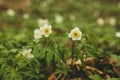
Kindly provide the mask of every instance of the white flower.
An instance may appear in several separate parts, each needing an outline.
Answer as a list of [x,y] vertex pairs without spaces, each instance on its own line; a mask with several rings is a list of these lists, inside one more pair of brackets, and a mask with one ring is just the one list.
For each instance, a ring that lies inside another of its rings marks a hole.
[[49,24],[48,19],[38,19],[38,23],[41,27],[42,26],[46,24]]
[[120,32],[116,32],[115,36],[116,34],[116,37],[120,38]]
[[34,38],[37,39],[42,38],[42,34],[40,30],[39,29],[35,29],[34,32]]
[[80,40],[82,37],[82,32],[78,29],[80,28],[76,27],[72,30],[71,31],[68,35],[69,38],[72,38],[72,40]]
[[23,13],[23,17],[24,19],[28,19],[29,18],[29,14],[25,13],[24,15]]
[[28,59],[33,58],[35,57],[31,54],[32,50],[33,49],[26,49],[28,50],[24,49],[23,48],[22,55]]
[[104,25],[104,20],[102,18],[98,18],[97,23],[100,25]]
[[43,25],[41,28],[40,26],[40,30],[43,36],[44,35],[46,37],[48,37],[52,32],[52,26],[50,25],[47,24]]
[[113,17],[112,16],[109,20],[109,24],[112,26],[115,26],[116,24],[116,19]]
[[55,17],[55,21],[58,25],[59,24],[63,22],[63,17],[61,15],[57,14]]
[[8,8],[7,13],[9,16],[14,16],[15,15],[15,11],[11,9],[9,9]]

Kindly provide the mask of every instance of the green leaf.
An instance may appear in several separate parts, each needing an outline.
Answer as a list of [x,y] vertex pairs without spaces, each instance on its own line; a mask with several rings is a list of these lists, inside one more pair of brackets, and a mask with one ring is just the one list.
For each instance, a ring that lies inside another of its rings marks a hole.
[[10,52],[12,53],[16,53],[17,51],[17,49],[11,49]]
[[51,61],[52,63],[53,57],[53,53],[48,52],[46,57],[47,65],[50,65]]
[[91,78],[93,80],[102,80],[102,77],[100,75],[97,74],[89,76],[89,78]]
[[34,51],[32,51],[34,56],[37,58],[41,57],[40,56],[40,48],[42,48],[38,45],[34,45],[33,50]]
[[108,78],[110,79],[106,79],[109,80],[120,80],[120,78]]
[[96,57],[97,55],[97,54],[94,47],[90,45],[86,44],[84,45],[85,51],[86,52],[88,56],[92,56]]
[[6,61],[6,58],[0,58],[0,64],[2,64],[6,63],[7,59]]

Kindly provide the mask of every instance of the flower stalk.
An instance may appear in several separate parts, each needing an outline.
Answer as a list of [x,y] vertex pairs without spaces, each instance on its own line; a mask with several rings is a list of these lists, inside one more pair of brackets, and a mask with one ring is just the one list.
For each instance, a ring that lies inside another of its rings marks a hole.
[[74,60],[75,50],[75,43],[72,39],[72,63],[71,61],[73,67],[74,64]]

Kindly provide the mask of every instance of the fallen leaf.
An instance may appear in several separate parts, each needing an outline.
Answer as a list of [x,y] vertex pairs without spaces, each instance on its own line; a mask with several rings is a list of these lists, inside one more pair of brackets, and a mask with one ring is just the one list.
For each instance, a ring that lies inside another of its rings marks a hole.
[[95,62],[94,57],[88,57],[90,58],[86,58],[85,61],[86,65],[90,66],[95,67]]
[[56,80],[56,76],[53,72],[49,77],[48,80]]
[[120,66],[113,66],[113,69],[116,74],[120,77]]
[[82,63],[80,59],[74,62],[76,63],[73,64],[78,65],[82,65]]

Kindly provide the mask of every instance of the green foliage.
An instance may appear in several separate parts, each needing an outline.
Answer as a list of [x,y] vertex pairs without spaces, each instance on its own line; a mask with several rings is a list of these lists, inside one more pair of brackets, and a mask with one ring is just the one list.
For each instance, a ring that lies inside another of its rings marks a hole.
[[[115,66],[120,66],[120,58],[119,54],[120,50],[120,42],[119,37],[116,36],[116,32],[119,32],[119,28],[120,24],[119,15],[118,10],[119,12],[120,3],[116,1],[112,0],[108,1],[108,0],[101,1],[95,0],[34,0],[29,8],[25,12],[20,10],[15,10],[15,15],[13,16],[8,15],[6,10],[0,8],[0,80],[47,80],[49,76],[53,73],[55,74],[55,78],[62,74],[61,78],[57,79],[60,80],[65,79],[65,80],[73,78],[80,78],[84,80],[90,80],[88,79],[96,80],[100,80],[104,79],[104,74],[100,74],[99,71],[105,73],[111,77],[120,77],[119,69],[117,73],[113,68]],[[34,29],[39,28],[38,20],[39,18],[48,19],[50,24],[52,25],[52,30],[53,30],[52,34],[48,37],[44,37],[40,39],[34,39]],[[82,39],[79,41],[74,41],[74,45],[72,40],[68,38],[68,33],[72,28],[78,26],[83,33]],[[21,53],[25,50],[32,49],[31,54],[35,58],[27,58]],[[60,24],[56,22],[56,14],[61,16],[63,20]],[[105,24],[101,25],[98,22],[98,21],[99,18],[102,18]],[[115,24],[111,25],[110,18],[115,18]],[[26,12],[29,16],[29,19],[24,19],[23,16]],[[91,67],[96,70],[93,70],[86,69],[86,66]],[[110,78],[109,80],[119,80],[119,78]],[[92,57],[92,61],[88,59]],[[88,64],[93,64],[92,66]],[[77,61],[80,60],[81,62]]]

